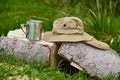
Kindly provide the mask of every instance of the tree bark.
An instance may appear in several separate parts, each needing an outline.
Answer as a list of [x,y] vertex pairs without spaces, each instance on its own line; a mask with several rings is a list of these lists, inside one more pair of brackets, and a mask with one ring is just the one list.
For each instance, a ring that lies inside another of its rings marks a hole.
[[55,69],[57,68],[58,60],[57,56],[58,56],[57,52],[56,51],[56,43],[52,43],[46,42],[42,40],[36,41],[30,41],[27,39],[26,39],[25,35],[22,31],[21,29],[15,29],[17,30],[9,31],[7,37],[0,37],[0,54],[4,54],[2,53],[7,54],[7,53],[9,54],[14,56],[12,57],[16,57],[27,62],[34,63],[40,61],[41,61],[46,64],[47,63],[48,65],[49,63],[51,67]]
[[[104,77],[111,73],[111,74],[116,75],[119,71],[120,73],[120,58],[117,53],[113,50],[111,49],[105,50],[99,49],[84,43],[62,43],[62,44],[58,52],[58,54],[65,58],[67,58],[71,63],[75,63],[71,66],[73,66],[81,70],[83,69],[84,70],[89,74],[92,76]],[[79,68],[78,66],[79,64]]]
[[[10,38],[4,37],[0,39],[0,50],[3,51],[5,52],[3,53],[7,53],[13,55],[15,57],[19,58],[28,62],[32,62],[41,61],[44,63],[48,61],[49,61],[50,52],[49,47],[45,46],[47,45],[42,45],[39,43],[35,42],[31,42],[27,40],[22,40],[14,38]],[[1,53],[2,55],[2,52]]]

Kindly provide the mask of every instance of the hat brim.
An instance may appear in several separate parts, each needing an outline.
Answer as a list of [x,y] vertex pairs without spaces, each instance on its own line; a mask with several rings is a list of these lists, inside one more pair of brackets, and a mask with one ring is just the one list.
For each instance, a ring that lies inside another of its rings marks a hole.
[[93,38],[93,39],[89,41],[85,41],[85,43],[93,46],[100,49],[109,49],[110,48],[108,44],[97,40],[98,39]]
[[92,40],[93,36],[91,36],[88,34],[84,32],[83,34],[67,34],[69,35],[65,34],[56,34],[52,32],[45,32],[43,36],[43,40],[45,41],[52,42],[73,42],[86,41]]

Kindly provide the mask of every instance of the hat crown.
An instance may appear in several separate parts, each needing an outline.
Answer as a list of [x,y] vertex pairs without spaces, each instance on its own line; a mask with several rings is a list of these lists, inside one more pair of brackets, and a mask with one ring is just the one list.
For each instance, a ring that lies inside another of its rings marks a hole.
[[53,26],[53,30],[52,31],[59,34],[70,34],[79,33],[83,33],[84,31],[83,27],[83,23],[82,20],[78,19],[80,18],[74,17],[63,17],[65,18],[60,18],[54,21]]

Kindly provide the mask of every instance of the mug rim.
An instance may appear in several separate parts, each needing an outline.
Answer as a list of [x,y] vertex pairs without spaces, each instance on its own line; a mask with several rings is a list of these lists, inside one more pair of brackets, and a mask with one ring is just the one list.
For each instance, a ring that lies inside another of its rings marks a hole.
[[28,20],[27,23],[31,22],[36,23],[43,23],[43,21],[37,20]]

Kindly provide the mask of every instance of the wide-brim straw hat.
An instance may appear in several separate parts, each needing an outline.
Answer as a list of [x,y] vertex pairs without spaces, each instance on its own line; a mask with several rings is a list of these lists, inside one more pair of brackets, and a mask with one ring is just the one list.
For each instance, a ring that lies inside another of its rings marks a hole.
[[97,40],[92,36],[88,34],[85,32],[84,31],[83,23],[82,20],[76,17],[62,17],[64,18],[60,18],[54,21],[53,26],[53,27],[52,31],[46,32],[44,33],[43,40],[47,41],[48,42],[83,42],[96,47],[102,49],[107,49],[110,47],[105,43],[101,42]]

